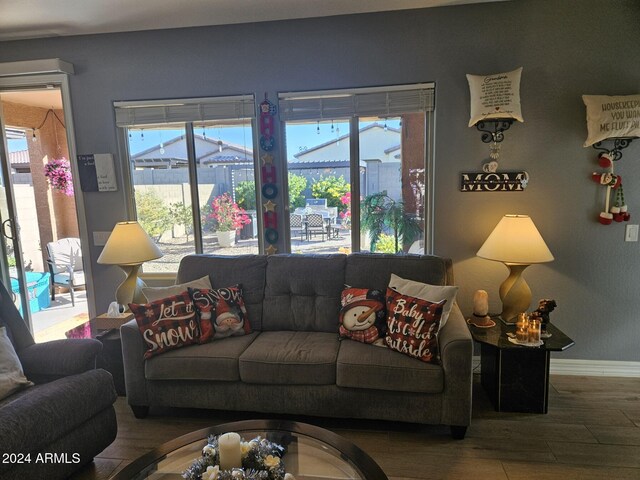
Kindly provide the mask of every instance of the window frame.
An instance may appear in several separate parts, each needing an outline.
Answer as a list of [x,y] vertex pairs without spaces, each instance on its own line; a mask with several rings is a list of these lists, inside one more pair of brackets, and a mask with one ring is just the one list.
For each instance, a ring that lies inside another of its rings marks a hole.
[[[195,140],[194,124],[210,121],[210,118],[193,118],[189,121],[169,121],[162,123],[158,123],[123,125],[116,124],[117,141],[120,158],[126,160],[121,163],[123,170],[123,190],[125,194],[125,203],[128,220],[136,220],[137,216],[135,200],[135,186],[133,182],[132,166],[128,133],[129,128],[142,126],[151,128],[163,124],[183,125],[185,130],[185,136],[193,222],[195,254],[204,254],[204,247],[202,233],[200,200],[198,190],[198,171]],[[252,104],[251,116],[220,118],[215,119],[233,122],[238,120],[249,121],[252,130],[251,139],[253,158],[253,171],[255,180],[255,192],[257,205],[261,205],[261,192],[259,187],[260,167],[258,152],[257,120],[255,102],[255,95],[244,95],[173,100],[119,101],[113,103],[117,118],[118,108],[152,107],[174,106],[182,104],[189,106],[203,102],[214,103],[220,101],[226,102],[235,99],[246,101],[250,96]],[[258,251],[260,255],[264,252],[263,227],[262,215],[257,215],[258,229]],[[161,278],[172,276],[178,272],[167,272],[165,273],[147,273],[142,276],[149,278]]]
[[[431,106],[423,111],[425,118],[425,129],[424,134],[425,156],[423,165],[425,170],[425,193],[423,209],[424,221],[424,254],[434,255],[433,247],[434,243],[434,220],[435,178],[435,113],[436,109],[435,94],[436,86],[435,82],[427,83],[373,87],[296,92],[282,92],[278,94],[279,103],[287,99],[318,99],[320,104],[320,112],[318,118],[300,119],[281,119],[281,130],[283,134],[283,164],[284,176],[283,195],[288,199],[288,152],[286,152],[286,122],[326,120],[333,117],[323,117],[321,98],[334,99],[340,97],[399,92],[410,90],[431,90]],[[360,238],[360,189],[359,174],[360,140],[360,119],[365,115],[352,114],[347,117],[343,115],[334,119],[348,118],[349,120],[351,204],[351,247],[354,252],[361,251]],[[287,252],[291,252],[291,232],[289,222],[289,205],[286,201],[284,218],[285,228],[285,247]],[[397,116],[399,112],[388,112],[380,111],[376,115],[384,117],[386,113],[390,116]],[[280,108],[282,115],[282,104]]]

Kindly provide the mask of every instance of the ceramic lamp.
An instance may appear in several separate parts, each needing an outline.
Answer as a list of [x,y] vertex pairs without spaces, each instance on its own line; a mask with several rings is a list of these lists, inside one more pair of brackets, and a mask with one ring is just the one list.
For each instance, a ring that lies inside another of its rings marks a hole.
[[116,291],[116,300],[118,304],[126,308],[129,303],[146,303],[141,290],[145,285],[138,277],[138,272],[143,262],[160,258],[164,255],[137,221],[117,222],[97,261],[98,264],[117,265],[125,272],[126,277]]
[[477,253],[479,257],[491,260],[503,262],[509,269],[509,277],[500,285],[499,293],[503,306],[500,318],[506,323],[515,323],[518,314],[529,309],[532,297],[531,290],[522,275],[523,271],[531,264],[549,262],[553,260],[553,256],[530,217],[526,215],[505,215],[497,225]]

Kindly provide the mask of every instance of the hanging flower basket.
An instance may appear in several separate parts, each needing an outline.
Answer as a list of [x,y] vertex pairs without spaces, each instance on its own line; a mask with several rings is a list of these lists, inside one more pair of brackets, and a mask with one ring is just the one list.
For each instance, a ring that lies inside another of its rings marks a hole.
[[73,196],[74,192],[70,165],[69,161],[64,157],[59,159],[51,159],[44,167],[44,173],[47,178],[50,185],[53,190],[56,190],[68,196]]

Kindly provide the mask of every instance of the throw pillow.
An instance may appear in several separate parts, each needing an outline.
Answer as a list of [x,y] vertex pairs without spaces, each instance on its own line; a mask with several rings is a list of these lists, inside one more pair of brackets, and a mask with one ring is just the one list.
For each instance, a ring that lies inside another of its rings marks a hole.
[[243,335],[251,333],[251,328],[242,293],[242,286],[238,284],[230,287],[215,289],[189,289],[190,294],[196,306],[203,332],[201,343],[214,339]]
[[591,95],[582,95],[583,101],[586,107],[586,114],[588,134],[584,148],[608,138],[623,137],[640,137],[640,94],[621,96]]
[[341,308],[339,316],[339,334],[341,338],[349,338],[364,343],[373,343],[384,338],[386,331],[386,317],[385,298],[383,292],[378,290],[347,287],[341,293]]
[[146,359],[170,350],[198,343],[200,331],[196,316],[193,302],[187,291],[177,295],[158,300],[145,304],[129,304],[129,308],[134,315],[147,347],[144,357]]
[[469,128],[480,121],[490,119],[512,118],[523,123],[520,100],[520,83],[522,67],[510,72],[501,73],[490,75],[466,75],[470,87],[471,109]]
[[387,321],[388,331],[385,340],[388,347],[399,352],[429,363],[439,364],[439,354],[437,340],[441,315],[446,300],[436,303],[431,302],[414,297],[400,294],[392,289],[387,289],[387,308],[388,314]]
[[402,278],[392,273],[388,287],[394,290],[401,294],[415,297],[432,302],[439,302],[442,300],[446,300],[440,322],[441,329],[446,323],[454,304],[458,290],[458,286],[437,286],[414,281]]
[[177,295],[188,290],[188,288],[201,289],[211,289],[212,287],[209,276],[208,275],[203,277],[186,283],[163,287],[146,287],[141,290],[149,302],[160,300],[170,296]]
[[34,385],[25,376],[19,359],[9,338],[5,327],[0,327],[0,400],[4,399],[19,389]]

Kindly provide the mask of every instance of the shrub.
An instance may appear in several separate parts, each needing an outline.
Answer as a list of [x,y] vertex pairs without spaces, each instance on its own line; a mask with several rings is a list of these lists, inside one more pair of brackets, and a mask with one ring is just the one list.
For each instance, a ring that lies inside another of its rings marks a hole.
[[173,224],[173,220],[169,208],[165,205],[163,200],[159,197],[157,193],[151,190],[145,191],[135,191],[137,217],[138,221],[144,230],[157,242],[161,238],[162,234],[171,228]]
[[315,198],[327,198],[327,206],[332,207],[337,207],[339,212],[343,212],[346,211],[346,206],[341,200],[350,190],[350,185],[345,180],[343,176],[338,177],[332,176],[322,177],[318,180],[314,180],[312,187],[312,196]]

